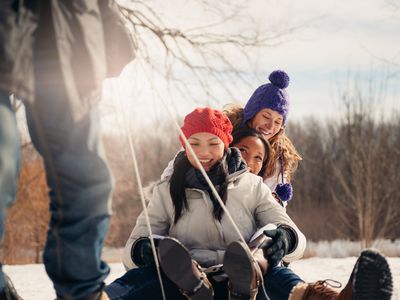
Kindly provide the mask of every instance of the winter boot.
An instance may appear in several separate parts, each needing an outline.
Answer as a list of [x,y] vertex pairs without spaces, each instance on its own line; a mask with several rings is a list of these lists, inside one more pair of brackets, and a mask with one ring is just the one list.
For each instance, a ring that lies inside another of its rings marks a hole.
[[294,287],[291,292],[288,299],[291,300],[348,300],[352,300],[352,293],[351,284],[348,283],[344,289],[340,293],[336,291],[329,287],[331,280],[325,280],[323,281],[318,281],[315,283],[309,283],[311,284],[303,283],[299,284]]
[[0,300],[22,300],[22,299],[18,294],[15,289],[12,283],[10,278],[4,273],[3,274],[5,282],[6,285],[4,290],[0,292]]
[[226,250],[223,263],[223,268],[229,279],[229,300],[252,300],[256,298],[259,286],[263,284],[263,277],[259,266],[248,249],[243,243],[238,241],[239,242],[232,242]]
[[179,287],[181,293],[187,298],[194,300],[212,300],[214,293],[211,283],[208,281],[207,276],[201,269],[198,263],[192,259],[189,252],[184,245],[177,240],[172,238],[163,238],[158,245],[158,254],[161,268],[167,277]]
[[355,265],[349,280],[344,289],[339,293],[329,287],[329,281],[327,280],[309,284],[303,283],[294,287],[289,297],[289,300],[345,300],[390,300],[393,288],[392,277],[389,266],[386,260],[380,253],[375,250],[367,249],[362,252]]
[[392,275],[387,260],[376,250],[372,249],[368,249],[363,251],[355,266],[355,270],[352,272],[357,275],[351,275],[354,277],[352,282],[353,290],[353,299],[371,299],[390,300],[392,295],[393,287]]

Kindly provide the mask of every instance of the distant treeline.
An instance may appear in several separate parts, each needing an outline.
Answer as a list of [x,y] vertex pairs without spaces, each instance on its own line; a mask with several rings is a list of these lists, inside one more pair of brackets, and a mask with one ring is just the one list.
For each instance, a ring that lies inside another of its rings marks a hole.
[[399,191],[400,183],[400,116],[394,116],[390,120],[374,119],[371,112],[359,110],[353,111],[349,110],[341,120],[328,122],[324,124],[318,123],[312,120],[290,125],[290,136],[303,158],[299,168],[294,177],[294,197],[288,208],[288,212],[311,240],[331,240],[341,238],[363,241],[364,246],[370,245],[373,240],[383,238],[395,239],[400,237],[400,195]]

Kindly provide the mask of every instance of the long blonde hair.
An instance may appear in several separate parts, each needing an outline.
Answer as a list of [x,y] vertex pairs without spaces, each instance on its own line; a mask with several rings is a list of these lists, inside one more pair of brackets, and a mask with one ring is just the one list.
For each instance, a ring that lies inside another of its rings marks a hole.
[[[302,158],[295,148],[292,142],[286,135],[283,128],[277,133],[277,134],[268,141],[271,145],[271,149],[270,158],[263,176],[264,179],[268,178],[274,175],[276,171],[276,164],[280,159],[282,152],[283,164],[283,172],[286,180],[290,182],[292,176],[296,170],[299,162]],[[233,132],[242,126],[243,126],[243,112],[244,108],[237,104],[228,104],[223,107],[223,111],[227,116],[230,120],[233,126]],[[247,124],[244,125],[248,126]]]

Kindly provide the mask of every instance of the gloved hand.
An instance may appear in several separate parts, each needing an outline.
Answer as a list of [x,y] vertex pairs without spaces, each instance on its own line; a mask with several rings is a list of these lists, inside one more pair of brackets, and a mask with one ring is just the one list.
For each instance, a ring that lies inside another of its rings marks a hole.
[[291,229],[283,227],[278,227],[277,229],[269,230],[265,230],[264,234],[273,240],[268,240],[259,248],[262,248],[264,256],[268,261],[270,266],[273,267],[277,265],[288,252],[294,248],[296,242],[296,238],[294,234]]
[[[132,245],[131,252],[131,256],[132,260],[135,264],[136,265],[140,267],[145,266],[154,266],[155,264],[154,258],[151,245],[150,239],[147,237],[142,237],[135,241],[136,242]],[[154,241],[156,247],[157,247],[160,239],[155,238]]]

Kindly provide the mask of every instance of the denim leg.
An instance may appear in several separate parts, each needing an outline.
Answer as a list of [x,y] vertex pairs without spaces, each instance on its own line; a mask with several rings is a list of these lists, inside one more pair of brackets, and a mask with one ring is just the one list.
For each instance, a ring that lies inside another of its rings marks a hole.
[[[8,93],[0,91],[0,241],[2,240],[4,232],[4,226],[8,207],[15,201],[17,180],[19,171],[20,149],[19,133],[17,128],[16,117],[11,105]],[[0,291],[3,291],[5,284],[1,264],[0,262]]]
[[[162,300],[162,295],[159,281],[155,267],[141,267],[143,268],[132,269],[128,271],[124,275],[105,287],[105,291],[110,299],[111,300],[140,300],[145,299]],[[164,290],[167,299],[182,300],[186,299],[179,291],[177,287],[169,279],[164,276],[162,276]]]
[[[289,268],[281,266],[276,266],[268,271],[264,278],[264,285],[269,298],[272,300],[284,300],[288,299],[290,293],[293,287],[300,283],[305,282]],[[263,291],[260,288],[256,299],[259,300],[266,299]]]
[[44,254],[44,262],[47,272],[53,283],[58,297],[69,299],[75,299],[86,296],[98,291],[102,288],[104,279],[109,274],[109,266],[100,258],[105,235],[108,229],[110,216],[112,180],[106,161],[100,137],[99,118],[97,107],[93,107],[90,112],[77,122],[72,119],[69,105],[61,86],[49,85],[37,90],[34,106],[25,105],[29,131],[34,145],[44,159],[50,199],[50,209],[51,217]]

